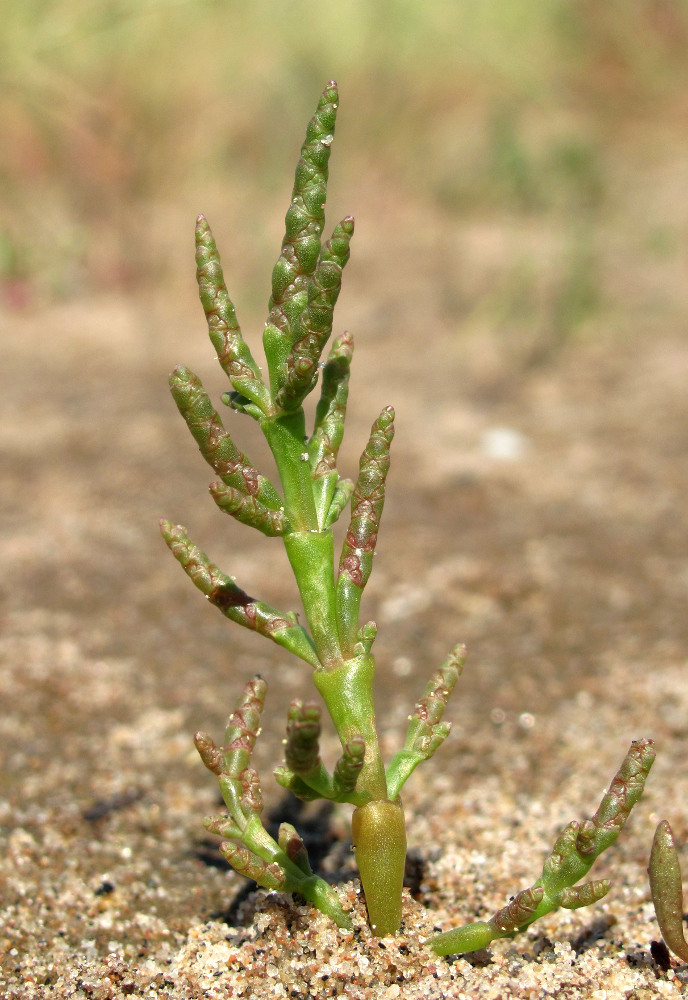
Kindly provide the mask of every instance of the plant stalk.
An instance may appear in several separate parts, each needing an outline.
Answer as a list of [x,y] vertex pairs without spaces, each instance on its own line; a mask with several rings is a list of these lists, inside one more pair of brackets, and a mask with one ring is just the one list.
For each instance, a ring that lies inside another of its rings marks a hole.
[[356,859],[365,895],[370,925],[375,936],[380,937],[397,934],[400,928],[402,893],[406,853],[405,821],[401,802],[372,801],[354,811],[352,822],[352,833]]
[[314,671],[313,680],[325,703],[343,745],[358,736],[362,736],[365,741],[365,758],[357,784],[357,789],[368,793],[371,799],[387,801],[387,788],[384,767],[379,748],[375,720],[372,686],[374,671],[374,658],[370,653],[344,661],[328,670],[318,668]]
[[353,811],[352,834],[356,858],[365,895],[371,927],[377,937],[398,933],[401,920],[401,903],[406,851],[405,821],[401,802],[389,802],[383,762],[379,750],[372,691],[375,663],[371,653],[345,660],[330,670],[317,668],[314,673],[314,683],[323,698],[343,744],[356,736],[363,736],[365,743],[365,759],[356,787],[371,796],[371,801]]
[[336,603],[334,581],[334,544],[332,530],[310,530],[288,533],[282,538],[298,587],[311,635],[323,668],[328,670],[342,662],[342,655],[339,643],[336,615]]

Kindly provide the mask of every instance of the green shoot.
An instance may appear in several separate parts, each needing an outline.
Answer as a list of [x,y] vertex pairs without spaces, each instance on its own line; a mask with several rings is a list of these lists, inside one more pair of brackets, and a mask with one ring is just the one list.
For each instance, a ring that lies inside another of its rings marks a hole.
[[[305,620],[249,595],[192,543],[184,527],[161,520],[161,532],[173,555],[198,589],[228,619],[277,643],[313,669],[313,682],[341,742],[341,755],[330,772],[320,757],[321,703],[294,699],[288,711],[284,761],[274,772],[279,784],[304,800],[322,799],[353,805],[352,836],[372,930],[378,937],[399,932],[407,832],[399,793],[417,766],[436,753],[452,728],[441,719],[465,662],[465,647],[456,646],[430,680],[412,715],[404,745],[386,766],[380,752],[373,697],[375,623],[361,619],[362,596],[372,570],[383,510],[394,428],[394,409],[387,405],[375,420],[361,455],[356,483],[340,474],[337,463],[346,417],[353,339],[346,331],[332,338],[334,312],[355,226],[349,215],[336,224],[329,240],[322,242],[329,161],[340,97],[333,81],[324,89],[301,149],[279,257],[275,265],[263,341],[267,379],[243,336],[225,282],[217,246],[205,217],[199,216],[196,228],[196,257],[199,291],[213,347],[232,388],[221,397],[226,406],[257,421],[277,466],[278,481],[272,483],[235,444],[196,374],[181,366],[169,376],[173,399],[215,476],[209,492],[220,510],[269,537],[282,538],[304,610]],[[251,760],[266,694],[266,682],[254,677],[230,717],[222,747],[200,732],[194,740],[204,763],[217,777],[227,813],[206,820],[206,828],[224,839],[221,850],[234,869],[269,890],[296,891],[346,929],[351,923],[334,889],[312,872],[303,842],[292,826],[283,823],[276,842],[263,827],[261,785]],[[609,888],[605,881],[573,888],[601,851],[612,844],[640,793],[654,753],[648,740],[635,744],[592,821],[570,825],[557,842],[539,880],[491,920],[434,938],[429,944],[439,954],[482,947],[495,938],[513,934],[556,906],[578,907],[599,899]],[[350,505],[349,523],[337,558],[332,527]],[[320,382],[320,393],[310,434],[302,404]]]

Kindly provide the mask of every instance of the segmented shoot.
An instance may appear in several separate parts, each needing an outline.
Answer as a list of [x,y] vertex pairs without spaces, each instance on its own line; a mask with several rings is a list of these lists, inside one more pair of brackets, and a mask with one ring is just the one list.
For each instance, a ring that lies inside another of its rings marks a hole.
[[295,830],[287,824],[281,825],[278,843],[267,833],[260,820],[263,804],[258,773],[249,765],[259,730],[267,689],[266,681],[256,676],[246,686],[242,697],[228,721],[223,745],[218,748],[207,734],[196,733],[195,743],[204,764],[218,779],[221,793],[227,809],[227,815],[208,817],[204,824],[208,831],[226,838],[219,849],[234,870],[267,889],[299,893],[332,918],[341,927],[350,928],[350,918],[344,910],[334,889],[312,872],[304,845]]
[[655,757],[653,741],[642,739],[633,743],[593,817],[580,824],[574,821],[568,825],[556,841],[552,852],[545,861],[542,874],[533,886],[517,894],[508,905],[487,921],[479,921],[432,938],[426,943],[439,955],[470,952],[485,947],[494,940],[522,932],[534,921],[559,907],[575,909],[601,899],[610,889],[611,883],[606,880],[593,881],[580,886],[574,886],[589,870],[597,857],[614,842],[643,791],[644,784]]

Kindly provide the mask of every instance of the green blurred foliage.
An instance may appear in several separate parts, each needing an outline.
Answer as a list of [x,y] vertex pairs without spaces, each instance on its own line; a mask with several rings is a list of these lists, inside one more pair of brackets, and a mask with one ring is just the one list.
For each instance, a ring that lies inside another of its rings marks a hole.
[[[595,287],[591,225],[615,210],[620,159],[644,161],[687,149],[679,129],[688,83],[688,0],[424,0],[348,0],[340,4],[301,0],[7,0],[0,35],[0,110],[4,134],[0,158],[0,197],[3,207],[0,264],[5,281],[35,281],[49,294],[73,295],[92,285],[118,287],[164,278],[162,256],[141,247],[141,206],[176,203],[224,185],[250,213],[270,191],[290,188],[283,164],[291,162],[306,116],[327,79],[338,78],[345,104],[339,127],[337,177],[355,178],[458,220],[506,216],[545,218],[571,232],[558,294],[557,325],[576,324],[601,297]],[[653,223],[664,247],[674,246],[670,219]]]

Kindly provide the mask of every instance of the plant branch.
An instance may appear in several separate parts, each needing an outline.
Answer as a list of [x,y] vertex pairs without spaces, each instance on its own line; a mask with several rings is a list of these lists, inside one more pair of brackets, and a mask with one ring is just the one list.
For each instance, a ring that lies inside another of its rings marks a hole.
[[394,433],[394,409],[390,405],[383,410],[371,429],[369,440],[360,458],[358,479],[351,499],[351,519],[341,553],[337,582],[337,613],[340,642],[345,657],[353,656],[357,636],[359,612],[363,591],[371,573],[380,522],[384,505],[386,478],[390,463],[390,448]]
[[404,784],[418,764],[430,758],[449,735],[451,725],[441,721],[448,700],[463,669],[467,653],[465,645],[461,644],[456,646],[430,681],[410,720],[404,748],[394,756],[387,769],[388,796],[393,800],[398,796]]
[[299,625],[293,612],[283,613],[262,602],[253,599],[237,586],[232,579],[220,571],[197,546],[192,543],[183,527],[162,519],[160,523],[161,533],[172,553],[195,585],[227,618],[270,639],[313,666],[317,666],[319,662],[312,640],[304,628]]
[[315,270],[320,254],[327,186],[329,157],[335,126],[339,97],[336,83],[332,80],[324,90],[315,113],[309,124],[296,171],[290,206],[285,217],[285,233],[279,258],[273,270],[270,309],[263,338],[272,395],[274,400],[287,381],[287,359],[298,336],[300,315],[308,303],[308,280]]
[[209,225],[203,215],[199,215],[196,226],[196,249],[197,277],[200,298],[206,317],[211,341],[218,353],[218,360],[230,379],[236,393],[246,401],[254,404],[252,415],[268,414],[271,410],[271,401],[268,387],[263,381],[260,370],[242,336],[232,301],[229,297],[225,283],[219,254]]
[[470,952],[487,946],[491,941],[520,933],[536,920],[558,907],[577,908],[601,899],[609,890],[611,883],[606,880],[590,882],[580,886],[573,885],[587,873],[598,856],[614,842],[643,790],[644,784],[655,757],[654,746],[652,740],[639,740],[632,743],[628,753],[593,817],[580,824],[574,821],[568,825],[556,841],[552,852],[545,861],[542,874],[532,887],[517,894],[509,904],[487,921],[479,921],[429,939],[426,943],[439,955]]
[[340,927],[351,928],[350,918],[342,907],[337,894],[325,881],[312,873],[303,841],[289,824],[281,825],[278,843],[267,833],[260,820],[263,804],[257,772],[249,766],[259,728],[267,687],[262,678],[256,677],[246,685],[242,699],[228,721],[224,745],[218,748],[207,734],[196,733],[195,743],[204,764],[217,776],[228,815],[207,818],[205,822],[206,829],[220,836],[231,838],[222,844],[220,850],[233,869],[267,889],[299,893],[332,918]]

